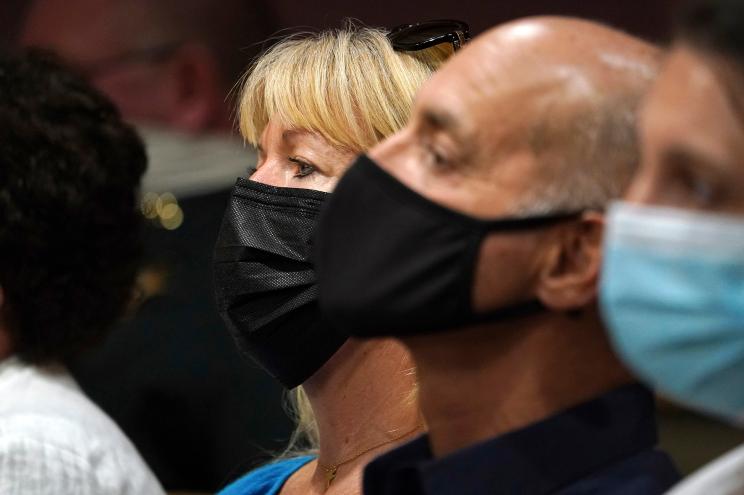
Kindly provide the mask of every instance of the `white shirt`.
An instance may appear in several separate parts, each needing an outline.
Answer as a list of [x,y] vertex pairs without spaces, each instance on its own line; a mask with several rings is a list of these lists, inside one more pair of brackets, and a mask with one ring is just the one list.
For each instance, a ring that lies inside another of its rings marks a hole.
[[744,446],[740,446],[708,464],[685,479],[668,492],[668,495],[738,495],[744,493]]
[[16,358],[12,357],[0,362],[0,495],[163,495],[163,490],[134,447],[111,419],[86,397],[64,368],[42,368],[25,364]]
[[248,168],[256,165],[257,158],[255,149],[244,144],[240,138],[224,133],[202,134],[189,134],[142,124],[137,129],[144,141],[148,157],[148,168],[142,181],[141,192],[171,193],[180,198],[205,194],[234,186],[237,177],[247,177]]

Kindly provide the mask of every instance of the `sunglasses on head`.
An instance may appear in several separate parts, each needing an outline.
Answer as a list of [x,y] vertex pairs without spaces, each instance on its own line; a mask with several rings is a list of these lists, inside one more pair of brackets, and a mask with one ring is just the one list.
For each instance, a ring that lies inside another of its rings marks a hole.
[[393,47],[397,51],[418,51],[444,43],[451,43],[455,51],[461,48],[464,43],[470,40],[469,25],[459,20],[434,20],[413,24],[403,24],[392,29],[387,36]]

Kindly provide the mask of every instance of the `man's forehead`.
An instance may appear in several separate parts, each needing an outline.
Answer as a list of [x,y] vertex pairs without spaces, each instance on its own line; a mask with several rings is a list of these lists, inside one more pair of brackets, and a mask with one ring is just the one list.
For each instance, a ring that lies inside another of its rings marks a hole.
[[[714,156],[721,151],[717,146],[725,141],[732,148],[740,148],[742,130],[744,126],[741,116],[714,69],[700,55],[688,50],[678,48],[673,50],[665,68],[648,94],[640,112],[640,128],[647,133],[652,132],[654,136],[662,136],[678,143],[684,147],[696,147],[709,155]],[[691,127],[704,130],[691,135],[687,132]],[[686,139],[678,139],[683,134]]]
[[102,55],[119,50],[126,46],[121,39],[120,29],[111,20],[116,14],[117,5],[107,0],[102,1],[82,0],[39,0],[32,5],[21,33],[21,43],[27,46],[39,46],[52,48],[65,58],[76,63],[83,63],[97,60]]
[[431,78],[421,89],[419,95],[419,110],[424,117],[435,118],[445,127],[452,128],[457,127],[464,132],[473,122],[477,122],[480,115],[473,113],[474,108],[483,106],[492,103],[496,89],[493,78],[488,69],[484,65],[477,62],[477,52],[471,52],[459,54],[437,72]]
[[521,69],[516,65],[503,63],[494,52],[492,46],[482,45],[459,55],[436,73],[421,90],[417,109],[419,118],[445,125],[436,125],[468,138],[479,136],[487,140],[490,145],[499,142],[501,138],[515,138],[527,128],[530,118],[535,116],[533,111],[539,111],[561,94],[565,85],[566,78],[562,76],[538,74],[532,69]]

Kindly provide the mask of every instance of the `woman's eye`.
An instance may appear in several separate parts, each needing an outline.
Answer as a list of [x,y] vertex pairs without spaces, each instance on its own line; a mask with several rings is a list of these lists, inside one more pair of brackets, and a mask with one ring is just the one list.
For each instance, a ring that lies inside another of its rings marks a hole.
[[308,176],[314,173],[316,169],[312,164],[308,163],[303,160],[296,158],[292,157],[288,160],[294,163],[298,166],[296,173],[294,175],[295,178],[303,178]]

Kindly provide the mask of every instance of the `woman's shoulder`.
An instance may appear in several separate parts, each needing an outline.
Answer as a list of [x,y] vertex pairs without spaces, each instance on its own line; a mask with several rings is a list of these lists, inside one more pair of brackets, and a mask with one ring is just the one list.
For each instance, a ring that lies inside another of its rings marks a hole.
[[289,477],[309,462],[316,458],[312,455],[292,458],[271,463],[256,469],[250,472],[232,483],[220,491],[218,495],[273,495],[278,494],[280,490]]

